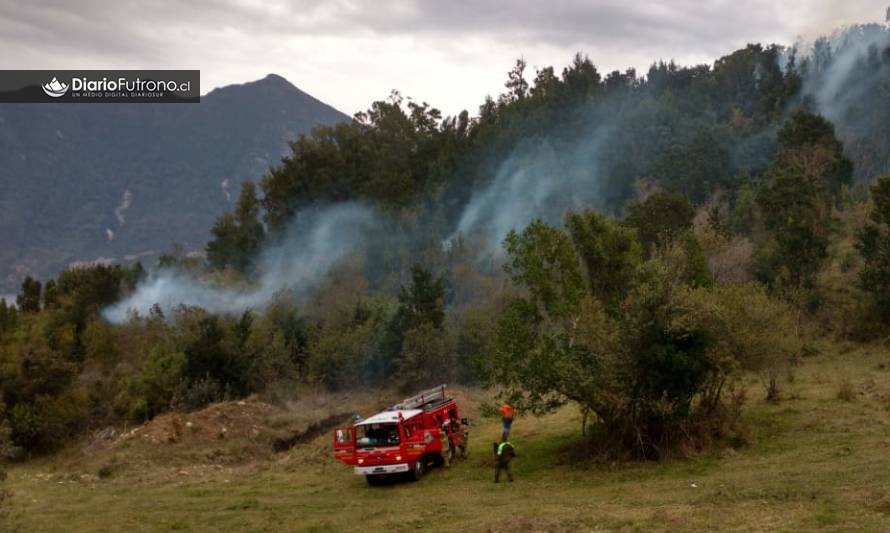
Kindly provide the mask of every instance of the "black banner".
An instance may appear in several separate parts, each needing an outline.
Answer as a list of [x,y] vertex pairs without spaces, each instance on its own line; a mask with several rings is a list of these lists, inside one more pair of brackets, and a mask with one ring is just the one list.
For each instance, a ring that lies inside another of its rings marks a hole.
[[0,103],[200,103],[200,70],[0,70]]

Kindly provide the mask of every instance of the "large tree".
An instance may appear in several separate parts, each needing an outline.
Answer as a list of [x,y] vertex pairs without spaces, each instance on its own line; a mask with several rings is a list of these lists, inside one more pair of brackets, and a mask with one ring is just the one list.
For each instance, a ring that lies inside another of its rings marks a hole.
[[23,281],[21,287],[21,291],[17,297],[16,303],[19,310],[26,313],[37,312],[40,310],[41,293],[41,282],[27,275]]
[[[444,308],[445,286],[444,279],[435,275],[428,269],[416,263],[411,269],[411,282],[407,285],[402,285],[398,297],[398,307],[388,324],[386,333],[382,341],[382,360],[377,371],[384,375],[376,377],[387,377],[392,371],[407,370],[415,377],[422,374],[424,370],[419,367],[424,359],[418,355],[422,346],[436,347],[437,353],[445,354],[444,327],[445,313]],[[427,371],[433,371],[431,366]]]
[[213,268],[220,269],[229,266],[243,272],[247,269],[252,259],[262,245],[265,235],[265,231],[259,217],[259,209],[260,205],[256,195],[256,188],[252,181],[246,181],[242,183],[237,206],[233,212],[226,213],[218,219],[211,230],[214,237],[206,246],[207,259]]
[[890,320],[890,176],[886,176],[879,179],[872,187],[872,207],[869,216],[869,222],[859,233],[856,246],[863,258],[865,264],[859,275],[859,286],[872,295],[881,314],[885,320]]
[[686,197],[679,193],[665,192],[655,192],[643,200],[629,204],[626,209],[627,215],[625,219],[626,223],[633,227],[638,231],[641,242],[650,253],[653,248],[662,248],[669,244],[680,235],[691,229],[695,215],[695,209]]
[[780,170],[769,185],[760,192],[758,199],[765,227],[768,233],[759,244],[757,272],[760,279],[771,284],[776,288],[787,288],[793,290],[811,287],[818,273],[828,256],[830,208],[822,191],[815,182],[798,173]]
[[837,139],[833,124],[820,115],[801,109],[794,112],[791,117],[779,131],[777,137],[779,149],[775,165],[784,172],[799,174],[825,190],[828,195],[836,197],[843,186],[851,184],[853,169],[852,163],[844,154],[842,142]]
[[768,181],[757,197],[767,235],[761,239],[758,249],[758,276],[778,288],[797,290],[811,287],[816,276],[827,258],[832,206],[842,186],[849,184],[852,173],[852,164],[843,154],[842,144],[836,139],[833,126],[822,117],[803,110],[797,110],[778,133],[778,153],[767,175]]
[[505,387],[507,395],[519,408],[539,412],[545,412],[567,401],[573,401],[587,409],[594,408],[604,390],[601,372],[602,356],[611,352],[612,329],[602,304],[590,296],[581,262],[576,254],[570,236],[564,231],[538,220],[533,222],[520,233],[511,232],[504,243],[510,258],[506,268],[514,283],[527,293],[510,300],[498,323],[495,349],[486,363],[489,381]]

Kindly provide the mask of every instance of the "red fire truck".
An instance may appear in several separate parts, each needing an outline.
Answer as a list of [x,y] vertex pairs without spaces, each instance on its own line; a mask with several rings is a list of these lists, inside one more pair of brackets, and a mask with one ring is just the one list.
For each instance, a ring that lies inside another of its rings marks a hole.
[[465,457],[468,435],[468,420],[460,417],[456,402],[447,396],[444,384],[406,399],[369,418],[358,420],[352,427],[335,429],[333,436],[334,455],[336,459],[353,467],[356,474],[365,476],[368,483],[373,486],[386,476],[406,473],[416,480],[420,479],[429,467],[453,461],[459,453]]

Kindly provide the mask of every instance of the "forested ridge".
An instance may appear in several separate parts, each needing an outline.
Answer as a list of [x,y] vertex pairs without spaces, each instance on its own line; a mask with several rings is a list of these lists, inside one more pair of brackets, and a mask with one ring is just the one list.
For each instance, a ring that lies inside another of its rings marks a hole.
[[204,259],[173,249],[148,272],[139,264],[76,268],[45,282],[26,278],[15,306],[0,303],[0,445],[7,455],[20,457],[53,450],[86,430],[257,393],[270,401],[283,401],[305,384],[334,390],[387,384],[408,390],[449,380],[493,387],[525,412],[545,413],[570,402],[580,408],[593,454],[656,459],[723,441],[743,447],[747,432],[740,417],[746,397],[734,386],[743,374],[760,377],[765,399],[782,401],[782,380],[821,336],[861,341],[880,339],[890,319],[890,112],[890,33],[884,25],[853,26],[806,49],[750,45],[708,65],[686,67],[658,61],[643,75],[632,70],[600,73],[591,59],[578,53],[560,73],[551,67],[531,71],[521,58],[509,72],[502,95],[484,100],[477,113],[444,118],[434,106],[393,93],[346,123],[319,127],[291,142],[291,153],[260,180],[243,184],[235,209],[216,220]]

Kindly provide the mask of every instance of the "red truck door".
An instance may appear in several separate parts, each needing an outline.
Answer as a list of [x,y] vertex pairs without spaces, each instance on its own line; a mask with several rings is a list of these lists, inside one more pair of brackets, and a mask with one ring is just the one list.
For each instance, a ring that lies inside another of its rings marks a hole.
[[339,460],[349,465],[355,465],[355,427],[338,428],[333,431],[333,446],[335,459]]

